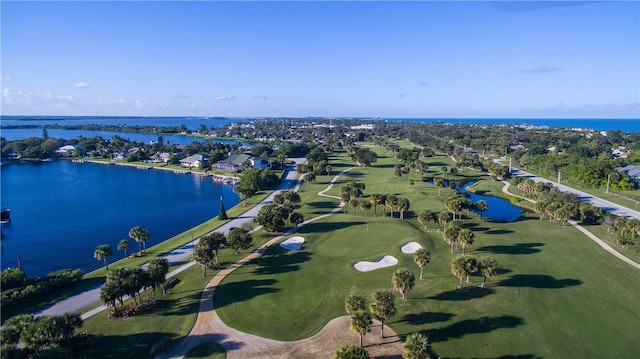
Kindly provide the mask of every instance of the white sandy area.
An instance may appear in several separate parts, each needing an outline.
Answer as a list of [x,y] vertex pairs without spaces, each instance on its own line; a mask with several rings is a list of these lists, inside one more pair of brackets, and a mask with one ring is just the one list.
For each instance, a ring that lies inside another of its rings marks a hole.
[[395,265],[399,262],[394,256],[386,255],[376,262],[361,261],[355,264],[354,268],[359,271],[364,272],[370,271]]
[[291,251],[296,251],[300,250],[305,240],[303,237],[299,236],[293,236],[295,237],[291,237],[280,243],[280,246],[285,249]]
[[401,247],[402,254],[403,253],[408,254],[412,254],[416,252],[418,250],[422,248],[422,247],[419,243],[415,242],[409,242]]

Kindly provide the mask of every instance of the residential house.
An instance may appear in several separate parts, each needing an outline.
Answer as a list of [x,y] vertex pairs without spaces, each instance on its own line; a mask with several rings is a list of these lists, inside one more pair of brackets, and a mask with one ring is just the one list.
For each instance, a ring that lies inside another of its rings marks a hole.
[[192,167],[200,167],[203,163],[205,166],[208,161],[208,157],[204,155],[198,154],[196,154],[180,160],[180,162],[182,166],[191,168]]
[[76,150],[76,147],[72,145],[66,145],[59,148],[55,151],[55,154],[59,156],[73,155],[75,150]]
[[254,156],[247,154],[236,154],[230,156],[226,159],[217,162],[212,165],[212,169],[217,170],[228,172],[238,172],[244,168],[249,167],[256,168],[261,170],[269,167],[269,162],[265,159],[260,157]]
[[616,168],[616,171],[621,173],[625,173],[630,177],[631,181],[637,184],[640,180],[640,165],[628,165],[628,166]]

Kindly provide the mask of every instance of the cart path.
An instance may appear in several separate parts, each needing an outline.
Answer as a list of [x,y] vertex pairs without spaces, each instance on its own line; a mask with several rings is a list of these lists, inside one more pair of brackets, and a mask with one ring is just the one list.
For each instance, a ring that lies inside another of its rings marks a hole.
[[[327,323],[320,331],[311,337],[291,342],[278,341],[242,332],[226,325],[219,317],[213,307],[213,295],[218,284],[229,274],[246,263],[256,258],[263,253],[268,247],[277,243],[291,234],[296,232],[298,228],[341,211],[345,203],[341,203],[330,212],[305,221],[297,227],[291,229],[282,235],[273,238],[246,257],[230,266],[218,272],[205,287],[201,297],[198,316],[192,329],[188,335],[178,342],[176,346],[168,353],[159,357],[164,358],[181,358],[192,348],[199,344],[207,342],[218,342],[226,351],[227,358],[307,358],[330,357],[339,346],[349,344],[358,345],[358,339],[349,328],[350,318],[346,316],[335,318]],[[386,327],[385,332],[385,338],[381,339],[377,332],[373,332],[364,337],[364,343],[371,357],[401,358],[402,347],[401,340],[390,328]],[[339,197],[324,194],[331,189],[340,176],[353,168],[345,170],[334,176],[326,188],[317,194],[321,196],[339,199]],[[379,322],[375,322],[375,327],[379,327]]]
[[[577,222],[573,220],[569,220],[568,223],[569,223],[608,252],[624,262],[640,270],[640,263],[638,263],[625,256],[603,241],[595,235]],[[506,181],[503,181],[504,185],[502,188],[502,192],[509,195],[514,196],[521,199],[526,200],[532,203],[536,203],[536,201],[525,197],[514,194],[509,191],[510,183]]]

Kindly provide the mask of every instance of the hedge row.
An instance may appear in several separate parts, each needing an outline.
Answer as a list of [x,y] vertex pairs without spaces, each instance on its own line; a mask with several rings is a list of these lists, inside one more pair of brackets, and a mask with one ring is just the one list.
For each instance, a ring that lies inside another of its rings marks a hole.
[[81,280],[84,273],[81,269],[65,269],[50,273],[44,277],[34,281],[24,287],[3,291],[0,298],[1,306],[4,307],[9,307],[16,304],[27,301],[30,301],[39,296],[45,295],[70,284]]

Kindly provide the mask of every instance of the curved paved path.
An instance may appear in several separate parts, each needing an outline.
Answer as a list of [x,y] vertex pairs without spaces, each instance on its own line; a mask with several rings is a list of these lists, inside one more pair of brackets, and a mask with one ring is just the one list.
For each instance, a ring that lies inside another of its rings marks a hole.
[[[238,268],[261,255],[268,247],[275,244],[296,231],[300,227],[339,212],[345,204],[341,203],[329,213],[312,218],[291,229],[284,234],[273,238],[246,257],[217,273],[206,286],[201,296],[199,312],[194,326],[188,335],[179,342],[171,351],[159,358],[182,358],[192,347],[205,342],[216,342],[224,347],[228,358],[307,358],[330,357],[339,345],[352,344],[358,345],[358,339],[349,329],[349,316],[335,318],[328,323],[317,333],[311,337],[291,342],[285,342],[265,338],[242,332],[230,327],[223,322],[216,313],[213,307],[213,295],[218,284],[229,274]],[[375,333],[365,336],[365,344],[372,357],[381,356],[386,358],[401,357],[402,348],[400,343],[400,339],[388,326],[385,331],[386,335],[383,340]],[[321,196],[339,199],[339,197],[324,194],[331,189],[338,178],[353,168],[348,168],[332,178],[326,189],[317,193]]]
[[[582,226],[573,220],[567,221],[574,227],[584,234],[589,238],[595,242],[604,249],[619,259],[632,266],[640,270],[640,264],[630,259],[622,254],[606,243]],[[507,194],[528,201],[532,203],[536,203],[536,201],[525,197],[514,194],[509,191],[510,183],[506,181],[503,181],[504,185],[501,191]]]

